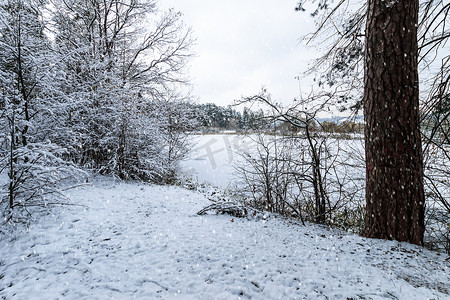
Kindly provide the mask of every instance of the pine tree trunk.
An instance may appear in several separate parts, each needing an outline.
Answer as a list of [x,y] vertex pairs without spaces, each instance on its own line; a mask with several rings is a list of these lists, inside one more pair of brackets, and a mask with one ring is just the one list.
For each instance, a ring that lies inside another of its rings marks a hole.
[[405,241],[417,244],[423,243],[425,205],[423,179],[423,161],[419,122],[418,56],[417,34],[418,12],[419,0],[398,1],[368,0],[368,11],[366,33],[365,80],[364,99],[366,158],[366,201],[367,209],[365,235],[369,237]]

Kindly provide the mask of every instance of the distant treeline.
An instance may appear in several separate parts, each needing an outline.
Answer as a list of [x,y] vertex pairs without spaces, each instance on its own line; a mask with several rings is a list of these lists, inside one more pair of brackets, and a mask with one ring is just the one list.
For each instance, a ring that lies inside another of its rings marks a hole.
[[[246,107],[241,111],[236,110],[233,106],[222,107],[213,103],[205,104],[192,104],[191,110],[193,111],[202,131],[212,132],[228,130],[239,131],[245,131],[274,130],[286,133],[298,132],[299,129],[289,124],[279,121],[275,122],[270,118],[264,114],[263,110],[254,111]],[[311,131],[321,131],[331,133],[362,133],[364,127],[363,123],[356,122],[348,120],[340,122],[331,120],[325,120],[311,121],[309,125]]]
[[219,106],[212,103],[205,104],[193,104],[193,109],[195,112],[196,117],[200,124],[203,130],[214,131],[233,130],[237,131],[258,130],[267,128],[267,122],[264,116],[263,110],[253,111],[246,107],[245,106],[242,112],[235,109],[230,105],[226,107]]

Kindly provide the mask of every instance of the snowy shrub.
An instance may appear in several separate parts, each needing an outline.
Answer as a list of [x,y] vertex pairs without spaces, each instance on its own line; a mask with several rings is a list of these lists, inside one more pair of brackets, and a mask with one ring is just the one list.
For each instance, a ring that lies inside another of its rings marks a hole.
[[[45,207],[56,204],[63,204],[67,199],[63,192],[65,183],[72,182],[74,178],[80,178],[85,174],[81,171],[72,163],[68,162],[61,158],[66,152],[66,150],[56,145],[49,143],[32,143],[24,147],[20,147],[16,149],[9,149],[10,156],[6,153],[2,153],[5,158],[3,161],[2,170],[8,174],[8,179],[2,190],[4,191],[1,196],[2,212],[6,221],[12,220],[19,220],[23,217],[27,218],[31,215],[29,209],[33,207]],[[71,186],[67,184],[67,189]]]
[[193,145],[192,136],[188,133],[195,130],[199,124],[196,118],[194,109],[187,98],[180,93],[171,92],[165,97],[157,100],[152,103],[152,117],[156,126],[160,140],[158,144],[162,146],[158,149],[158,159],[157,164],[161,167],[160,172],[160,178],[163,183],[174,184],[179,173],[179,163],[187,156]]
[[436,250],[444,251],[450,253],[450,163],[450,147],[448,137],[446,133],[448,129],[442,119],[436,123],[432,122],[429,124],[431,128],[424,128],[422,133],[427,136],[426,143],[424,147],[424,159],[425,167],[424,174],[426,205],[424,242],[427,247]]
[[242,150],[242,157],[236,169],[242,183],[241,190],[246,193],[248,203],[255,208],[305,220],[333,225],[346,229],[358,231],[362,228],[364,219],[364,212],[361,206],[362,188],[364,180],[360,173],[363,169],[363,165],[351,147],[358,147],[359,140],[346,140],[332,139],[322,135],[311,135],[311,144],[305,136],[288,136],[262,135],[255,138],[256,148],[249,151]]

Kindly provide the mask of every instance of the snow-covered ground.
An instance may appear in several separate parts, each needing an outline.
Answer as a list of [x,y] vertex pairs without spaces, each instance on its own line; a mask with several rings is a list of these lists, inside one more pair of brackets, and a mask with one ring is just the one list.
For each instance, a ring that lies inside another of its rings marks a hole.
[[195,213],[210,203],[202,194],[182,188],[118,182],[100,177],[90,185],[71,190],[70,195],[75,206],[55,207],[49,215],[42,216],[25,231],[18,230],[13,234],[0,236],[0,297],[6,299],[133,299],[397,299],[450,299],[450,262],[446,256],[404,243],[366,239],[313,225],[303,226],[275,217],[264,220],[239,219],[226,215],[213,215],[199,216]]

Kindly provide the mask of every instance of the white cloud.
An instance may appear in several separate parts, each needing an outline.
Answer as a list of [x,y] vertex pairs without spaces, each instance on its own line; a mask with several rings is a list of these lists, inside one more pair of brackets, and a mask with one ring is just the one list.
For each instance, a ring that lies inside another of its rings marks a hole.
[[293,11],[298,0],[281,1],[269,0],[254,1],[246,0],[212,1],[188,0],[165,0],[161,2],[162,8],[172,7],[182,12],[186,25],[192,27],[197,44],[194,48],[196,55],[191,64],[191,74],[194,86],[194,94],[198,96],[201,102],[214,102],[221,105],[231,104],[233,100],[238,99],[242,96],[248,96],[258,92],[263,85],[278,99],[292,99],[298,95],[298,82],[293,78],[306,69],[306,62],[313,56],[299,42],[301,36],[313,30],[313,20],[306,14]]

